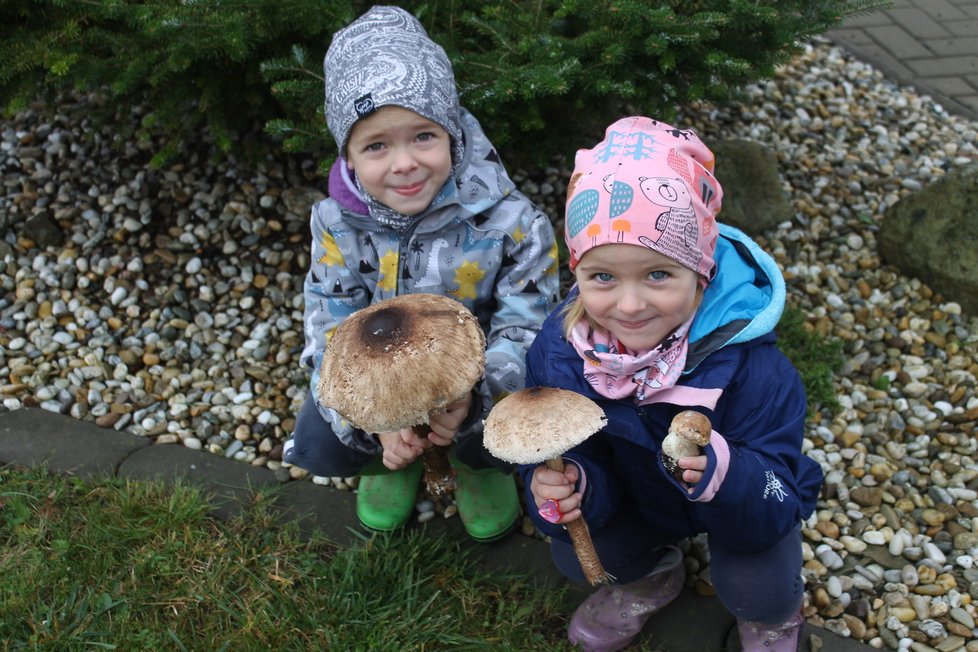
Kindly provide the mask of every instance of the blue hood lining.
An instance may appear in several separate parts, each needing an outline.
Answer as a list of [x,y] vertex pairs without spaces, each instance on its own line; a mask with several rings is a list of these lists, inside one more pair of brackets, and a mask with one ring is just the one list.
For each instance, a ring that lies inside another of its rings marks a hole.
[[719,224],[720,235],[718,239],[715,254],[718,272],[705,291],[702,303],[690,331],[690,342],[694,343],[719,330],[730,331],[732,325],[736,330],[724,344],[733,344],[752,340],[773,330],[779,321],[784,308],[786,294],[783,276],[775,261],[748,236],[738,229],[724,224]]

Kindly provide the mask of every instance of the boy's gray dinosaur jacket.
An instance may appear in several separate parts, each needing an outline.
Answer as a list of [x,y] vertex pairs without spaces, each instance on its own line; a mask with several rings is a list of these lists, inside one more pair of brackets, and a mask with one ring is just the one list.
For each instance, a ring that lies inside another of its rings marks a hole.
[[[399,235],[371,219],[361,196],[343,173],[344,160],[338,160],[330,176],[330,197],[313,205],[311,220],[312,249],[310,266],[304,285],[306,343],[300,362],[312,369],[311,392],[315,398],[320,366],[327,340],[337,326],[356,310],[394,296],[413,293],[443,294],[462,302],[478,318],[487,338],[486,375],[477,390],[482,403],[474,408],[460,435],[477,430],[494,401],[525,386],[524,356],[550,310],[557,304],[559,290],[557,252],[554,230],[547,216],[517,190],[474,116],[462,109],[461,114],[466,153],[458,168],[426,210],[416,216],[408,229]],[[381,451],[375,437],[356,429],[333,410],[323,406],[316,397],[319,410],[345,445],[371,454]]]

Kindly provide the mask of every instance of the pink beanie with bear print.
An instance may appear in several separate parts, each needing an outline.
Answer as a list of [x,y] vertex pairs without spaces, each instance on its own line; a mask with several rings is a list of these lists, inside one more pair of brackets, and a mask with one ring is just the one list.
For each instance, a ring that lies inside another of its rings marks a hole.
[[714,156],[693,131],[678,129],[650,118],[633,116],[619,120],[608,127],[604,139],[593,148],[578,150],[568,190],[565,221],[565,238],[570,251],[570,270],[574,270],[582,256],[590,249],[601,245],[626,243],[648,247],[680,263],[709,281],[716,271],[713,256],[718,235],[716,216],[721,207],[722,189],[713,174]]

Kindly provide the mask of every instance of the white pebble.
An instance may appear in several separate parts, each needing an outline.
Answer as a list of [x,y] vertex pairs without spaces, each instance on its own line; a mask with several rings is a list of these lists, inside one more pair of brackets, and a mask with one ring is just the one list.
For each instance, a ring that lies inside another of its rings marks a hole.
[[886,545],[886,537],[884,533],[876,530],[868,530],[862,534],[862,538],[865,543],[871,545]]
[[927,542],[923,545],[924,553],[927,558],[939,564],[944,564],[947,560],[945,555],[937,546],[937,545],[931,542]]
[[838,577],[833,575],[828,578],[825,587],[828,594],[834,598],[839,598],[843,593],[842,582]]

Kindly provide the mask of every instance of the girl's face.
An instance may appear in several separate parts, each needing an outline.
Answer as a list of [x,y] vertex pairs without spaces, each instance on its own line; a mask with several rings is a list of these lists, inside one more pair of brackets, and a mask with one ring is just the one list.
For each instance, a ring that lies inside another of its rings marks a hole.
[[385,106],[355,123],[347,143],[348,165],[356,174],[364,189],[374,198],[403,215],[416,215],[428,207],[449,177],[451,170],[450,136],[442,127],[410,110],[394,106]]
[[574,272],[586,313],[593,322],[613,335],[628,349],[635,352],[644,352],[655,348],[670,334],[694,314],[699,304],[701,294],[698,290],[698,277],[696,273],[664,255],[642,246],[630,244],[612,244],[595,247],[584,254]]

